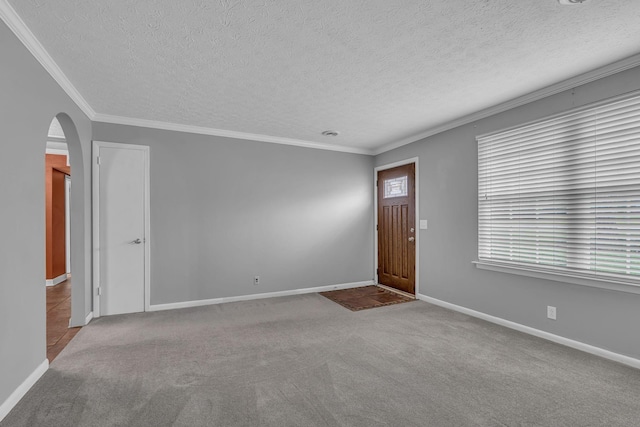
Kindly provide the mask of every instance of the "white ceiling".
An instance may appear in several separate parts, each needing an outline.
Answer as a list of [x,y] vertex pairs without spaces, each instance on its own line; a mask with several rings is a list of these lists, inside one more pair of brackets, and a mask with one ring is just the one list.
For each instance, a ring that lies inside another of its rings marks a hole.
[[[210,0],[55,0],[0,0],[10,5],[96,115],[95,120],[135,123],[137,119],[209,129],[213,133],[234,135],[255,134],[256,139],[335,145],[339,149],[374,153],[411,140],[462,117],[527,94],[622,59],[640,53],[640,0],[594,0],[578,6],[560,6],[556,0]],[[322,136],[320,132],[331,129],[341,133],[336,138]]]

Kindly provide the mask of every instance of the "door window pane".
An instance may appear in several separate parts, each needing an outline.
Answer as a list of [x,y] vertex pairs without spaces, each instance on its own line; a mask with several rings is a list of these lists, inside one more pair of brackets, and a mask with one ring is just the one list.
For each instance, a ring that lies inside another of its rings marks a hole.
[[396,178],[384,180],[384,198],[401,197],[408,195],[408,177],[406,176]]

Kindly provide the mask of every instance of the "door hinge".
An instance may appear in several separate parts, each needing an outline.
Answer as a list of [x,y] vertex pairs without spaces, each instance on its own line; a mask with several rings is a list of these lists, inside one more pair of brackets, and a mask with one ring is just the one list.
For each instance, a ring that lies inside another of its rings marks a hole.
[[101,287],[97,287],[96,290],[96,295],[99,296],[102,294]]
[[377,231],[379,226],[377,225],[376,225],[376,229]]
[[379,268],[377,268],[376,271],[376,275],[380,276],[379,275]]
[[101,163],[101,159],[100,156],[97,156],[96,160],[97,164],[98,165],[102,164]]

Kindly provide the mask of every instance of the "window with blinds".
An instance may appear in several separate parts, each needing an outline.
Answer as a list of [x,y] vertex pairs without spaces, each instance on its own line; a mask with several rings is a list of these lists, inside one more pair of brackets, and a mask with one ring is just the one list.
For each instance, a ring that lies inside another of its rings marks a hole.
[[640,92],[507,130],[478,137],[479,180],[478,203],[479,261],[558,273],[567,273],[593,278],[621,280],[640,283]]

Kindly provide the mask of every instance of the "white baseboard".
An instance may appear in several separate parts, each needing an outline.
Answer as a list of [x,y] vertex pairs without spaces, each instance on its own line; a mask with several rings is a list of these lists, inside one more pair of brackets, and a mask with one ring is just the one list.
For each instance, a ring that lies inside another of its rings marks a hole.
[[49,362],[46,358],[13,392],[0,406],[0,422],[4,419],[20,400],[47,370],[49,366]]
[[417,294],[417,299],[458,312],[509,328],[576,349],[620,363],[629,366],[640,369],[640,360],[581,342],[570,339],[537,329],[477,311],[440,300],[421,294]]
[[164,304],[150,305],[149,311],[156,311],[176,309],[194,307],[232,302],[278,297],[321,292],[366,286],[375,284],[372,280],[368,281],[356,282],[332,285],[292,290],[286,291],[281,291],[239,296],[200,300]]
[[85,325],[89,324],[89,323],[93,318],[93,311],[92,311],[88,313],[85,319]]
[[46,286],[54,286],[65,281],[68,277],[67,273],[65,273],[61,275],[56,277],[53,279],[46,279]]

